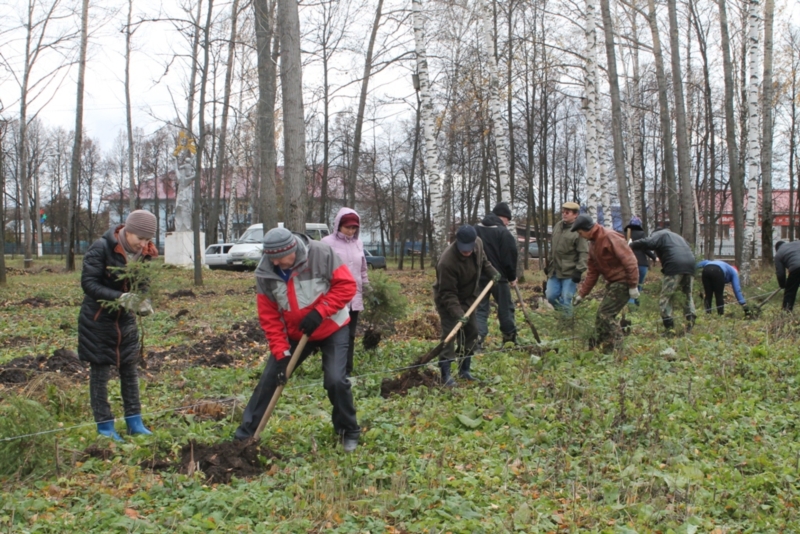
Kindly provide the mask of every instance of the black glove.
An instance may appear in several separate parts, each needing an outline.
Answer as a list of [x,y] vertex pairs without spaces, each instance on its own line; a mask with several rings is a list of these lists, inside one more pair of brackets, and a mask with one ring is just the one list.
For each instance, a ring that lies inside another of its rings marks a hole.
[[752,311],[751,307],[747,304],[746,303],[742,305],[743,310],[746,318],[750,318],[752,315]]
[[288,366],[291,357],[284,355],[282,359],[278,360],[279,359],[275,359],[277,371],[277,381],[279,385],[285,385],[287,382],[287,378],[286,373]]
[[311,336],[315,330],[319,327],[323,320],[322,316],[315,310],[310,311],[301,322],[299,328],[305,335]]
[[582,273],[578,271],[575,271],[572,276],[571,278],[573,283],[578,284],[580,284],[582,276]]

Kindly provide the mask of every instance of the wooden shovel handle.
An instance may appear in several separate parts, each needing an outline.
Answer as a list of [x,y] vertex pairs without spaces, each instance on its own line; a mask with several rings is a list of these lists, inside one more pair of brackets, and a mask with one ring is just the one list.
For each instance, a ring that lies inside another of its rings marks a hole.
[[[468,317],[472,314],[494,285],[494,281],[490,280],[487,285],[479,295],[478,297],[470,307],[465,314],[466,317]],[[448,335],[443,342],[445,345],[451,341],[461,328],[463,324],[459,321],[456,325],[451,331]]]
[[[257,441],[267,422],[271,416],[280,397],[285,386],[286,385],[278,385],[262,418],[252,439]],[[303,335],[293,353],[286,369],[286,377],[288,381],[308,341],[308,335]]]

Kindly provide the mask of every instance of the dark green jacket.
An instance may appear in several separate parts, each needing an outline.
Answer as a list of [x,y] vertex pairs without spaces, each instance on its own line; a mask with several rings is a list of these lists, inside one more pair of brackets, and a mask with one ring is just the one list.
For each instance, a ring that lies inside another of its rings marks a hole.
[[547,272],[547,276],[554,276],[561,279],[571,278],[576,271],[584,273],[587,269],[589,250],[588,241],[580,238],[578,232],[571,232],[571,224],[565,224],[561,219],[553,226],[552,241],[552,262]]
[[434,299],[438,311],[446,311],[454,317],[461,317],[472,304],[480,293],[480,286],[479,282],[482,272],[486,272],[491,280],[497,273],[497,270],[492,266],[485,255],[482,240],[477,237],[475,248],[470,256],[463,256],[458,250],[455,242],[449,245],[441,255],[436,267],[437,280],[433,287]]

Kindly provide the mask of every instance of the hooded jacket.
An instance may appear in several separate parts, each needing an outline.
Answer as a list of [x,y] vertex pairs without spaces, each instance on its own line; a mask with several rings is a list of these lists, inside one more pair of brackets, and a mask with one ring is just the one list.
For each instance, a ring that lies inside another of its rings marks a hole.
[[349,322],[348,304],[355,295],[357,286],[349,269],[329,245],[295,234],[297,248],[295,260],[288,281],[283,280],[267,257],[263,256],[256,270],[257,306],[259,319],[268,341],[270,351],[278,361],[290,355],[290,340],[299,340],[303,334],[299,328],[301,322],[311,310],[316,310],[323,318],[322,322],[309,338],[310,341],[318,341],[328,337]]
[[[509,230],[500,217],[493,213],[489,213],[475,228],[483,243],[484,252],[489,261],[502,275],[501,281],[512,282],[516,279],[516,271],[518,256],[518,251],[515,237]],[[485,285],[491,278],[484,272],[481,277],[481,284]]]
[[554,276],[561,279],[571,278],[576,271],[582,273],[587,270],[588,250],[588,242],[580,237],[577,232],[571,232],[571,225],[561,220],[553,225],[552,240],[552,263],[547,272],[548,276]]
[[357,286],[357,291],[348,308],[353,311],[359,311],[364,310],[363,297],[363,291],[364,285],[368,284],[368,268],[364,252],[363,244],[360,238],[360,226],[351,238],[339,231],[341,218],[345,215],[352,214],[359,218],[360,225],[360,216],[352,208],[342,207],[335,217],[333,234],[324,237],[321,241],[331,246],[351,272]]
[[[84,297],[78,318],[78,355],[81,360],[100,365],[120,365],[135,362],[138,355],[139,340],[135,314],[121,307],[116,310],[107,309],[100,301],[114,301],[130,290],[128,280],[120,278],[114,268],[123,268],[128,264],[127,256],[119,239],[119,232],[125,225],[120,225],[109,230],[91,245],[84,256],[81,277],[81,286],[84,292]],[[147,261],[158,256],[157,248],[149,241],[142,250],[141,261]]]
[[785,287],[787,270],[791,273],[800,268],[800,241],[785,242],[775,254],[774,261],[777,279],[781,288]]
[[[655,254],[650,250],[640,249],[636,249],[634,252],[639,266],[649,267],[648,258],[651,258],[654,262],[657,258]],[[631,242],[646,238],[646,234],[642,227],[637,225],[629,225],[625,227],[624,235],[626,236],[629,229]]]
[[587,275],[578,292],[581,297],[586,297],[592,290],[601,274],[602,274],[607,284],[618,282],[627,284],[629,288],[636,288],[638,284],[639,273],[635,255],[628,245],[624,237],[616,232],[607,230],[599,224],[595,224],[590,231],[587,238],[590,242]]
[[440,257],[436,267],[437,280],[433,287],[434,301],[439,311],[446,311],[454,317],[461,317],[474,302],[480,292],[480,279],[483,272],[487,273],[490,279],[498,272],[491,264],[486,257],[482,240],[478,237],[471,255],[465,256],[460,253],[455,242],[451,243],[445,250]]
[[635,241],[629,246],[635,250],[654,250],[660,259],[663,274],[670,276],[682,274],[693,274],[695,269],[695,257],[688,243],[679,235],[669,230],[665,229],[654,232],[650,237]]

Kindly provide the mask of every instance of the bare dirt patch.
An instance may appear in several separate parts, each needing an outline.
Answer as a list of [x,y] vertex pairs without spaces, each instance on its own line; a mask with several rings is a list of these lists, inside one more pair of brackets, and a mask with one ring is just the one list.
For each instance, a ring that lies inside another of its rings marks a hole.
[[381,397],[388,398],[393,394],[404,396],[407,395],[409,389],[417,387],[426,387],[431,388],[440,386],[439,375],[429,369],[425,369],[421,372],[417,369],[413,369],[394,379],[383,379],[381,386]]
[[[258,476],[270,470],[273,464],[271,460],[284,458],[259,442],[245,441],[233,441],[208,445],[191,441],[181,449],[179,468],[180,472],[190,475],[199,470],[205,475],[207,483],[230,483],[232,477],[245,478]],[[262,458],[268,460],[267,464],[262,463]]]
[[61,348],[54,351],[53,355],[49,357],[45,355],[35,356],[25,356],[13,359],[0,367],[0,384],[23,384],[34,378],[38,374],[50,372],[78,379],[88,378],[89,368],[88,363],[80,361],[76,353],[68,349]]

